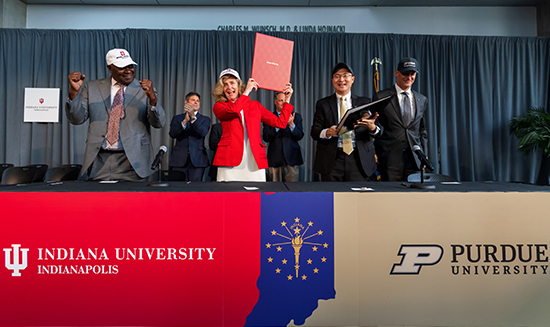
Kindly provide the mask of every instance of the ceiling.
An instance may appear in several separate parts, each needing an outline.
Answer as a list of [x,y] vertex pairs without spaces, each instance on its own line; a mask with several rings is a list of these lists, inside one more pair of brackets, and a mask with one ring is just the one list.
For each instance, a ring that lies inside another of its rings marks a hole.
[[320,6],[361,6],[384,7],[407,6],[415,7],[418,6],[451,7],[462,6],[466,7],[485,6],[535,6],[539,4],[547,3],[548,0],[337,0],[235,0],[20,0],[27,4],[57,4],[74,5],[78,4],[85,5],[144,5],[148,6],[152,5],[183,6],[272,6],[276,7],[301,6],[307,6],[311,7]]

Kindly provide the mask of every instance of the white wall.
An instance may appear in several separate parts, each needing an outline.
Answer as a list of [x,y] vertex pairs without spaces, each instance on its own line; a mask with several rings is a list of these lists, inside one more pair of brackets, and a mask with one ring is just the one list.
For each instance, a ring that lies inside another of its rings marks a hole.
[[74,5],[27,5],[27,28],[52,29],[112,29],[121,28],[215,30],[222,26],[241,28],[263,25],[274,25],[279,32],[281,25],[288,26],[293,30],[302,26],[345,26],[345,33],[386,33],[409,34],[462,35],[493,36],[537,36],[536,7],[338,7],[295,7],[291,8],[273,7],[205,7],[161,6],[96,6]]

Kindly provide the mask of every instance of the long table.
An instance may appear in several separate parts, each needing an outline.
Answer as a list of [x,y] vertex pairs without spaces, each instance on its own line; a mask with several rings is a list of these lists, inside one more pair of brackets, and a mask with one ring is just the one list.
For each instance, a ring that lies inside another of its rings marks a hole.
[[495,182],[491,181],[483,182],[459,182],[437,183],[424,183],[424,185],[433,185],[435,189],[421,189],[410,186],[419,183],[397,182],[298,182],[294,183],[270,182],[166,182],[167,186],[157,186],[155,182],[117,182],[65,181],[66,182],[38,183],[0,186],[0,193],[5,192],[249,192],[329,192],[333,193],[342,192],[374,193],[381,192],[499,192],[550,192],[550,186],[535,185],[531,184]]

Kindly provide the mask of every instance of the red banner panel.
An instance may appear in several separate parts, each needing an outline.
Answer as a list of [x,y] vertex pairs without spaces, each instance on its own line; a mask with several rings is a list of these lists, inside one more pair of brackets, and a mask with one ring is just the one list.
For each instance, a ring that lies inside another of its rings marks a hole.
[[260,271],[260,194],[256,193],[2,193],[3,216],[0,220],[0,246],[3,250],[5,267],[0,270],[0,325],[98,325],[215,326],[242,326],[258,299],[259,294],[256,284]]

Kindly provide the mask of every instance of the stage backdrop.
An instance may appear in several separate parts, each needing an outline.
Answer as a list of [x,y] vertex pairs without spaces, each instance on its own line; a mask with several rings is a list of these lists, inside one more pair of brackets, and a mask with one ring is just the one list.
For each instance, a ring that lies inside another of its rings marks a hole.
[[[400,58],[411,55],[420,62],[420,70],[413,88],[429,98],[427,118],[429,137],[429,155],[438,172],[450,175],[461,181],[482,181],[489,180],[534,182],[537,173],[539,157],[535,155],[525,159],[517,150],[517,141],[508,132],[508,121],[533,106],[548,108],[550,69],[550,38],[508,37],[436,36],[430,35],[289,33],[275,32],[268,34],[295,41],[291,81],[295,90],[292,102],[302,115],[306,137],[300,142],[306,163],[301,167],[301,181],[311,181],[315,145],[309,135],[316,100],[333,93],[330,72],[333,65],[340,61],[348,63],[353,69],[356,77],[352,92],[359,95],[372,96],[373,90],[371,58],[381,58],[381,88],[388,88],[394,83],[394,70]],[[9,162],[17,165],[36,164],[56,165],[83,162],[87,125],[71,126],[62,112],[59,124],[23,123],[24,87],[47,88],[61,88],[62,105],[69,90],[67,76],[69,72],[82,71],[88,81],[108,76],[104,57],[109,48],[120,47],[127,48],[137,62],[136,77],[152,79],[167,114],[167,125],[162,129],[152,131],[154,148],[164,144],[170,147],[172,141],[168,135],[170,118],[183,111],[185,93],[196,91],[202,95],[201,113],[213,118],[211,93],[217,80],[219,72],[228,67],[238,70],[245,80],[251,73],[255,33],[175,30],[52,30],[0,29],[0,140],[0,162]],[[273,110],[273,93],[261,90],[251,95]]]

